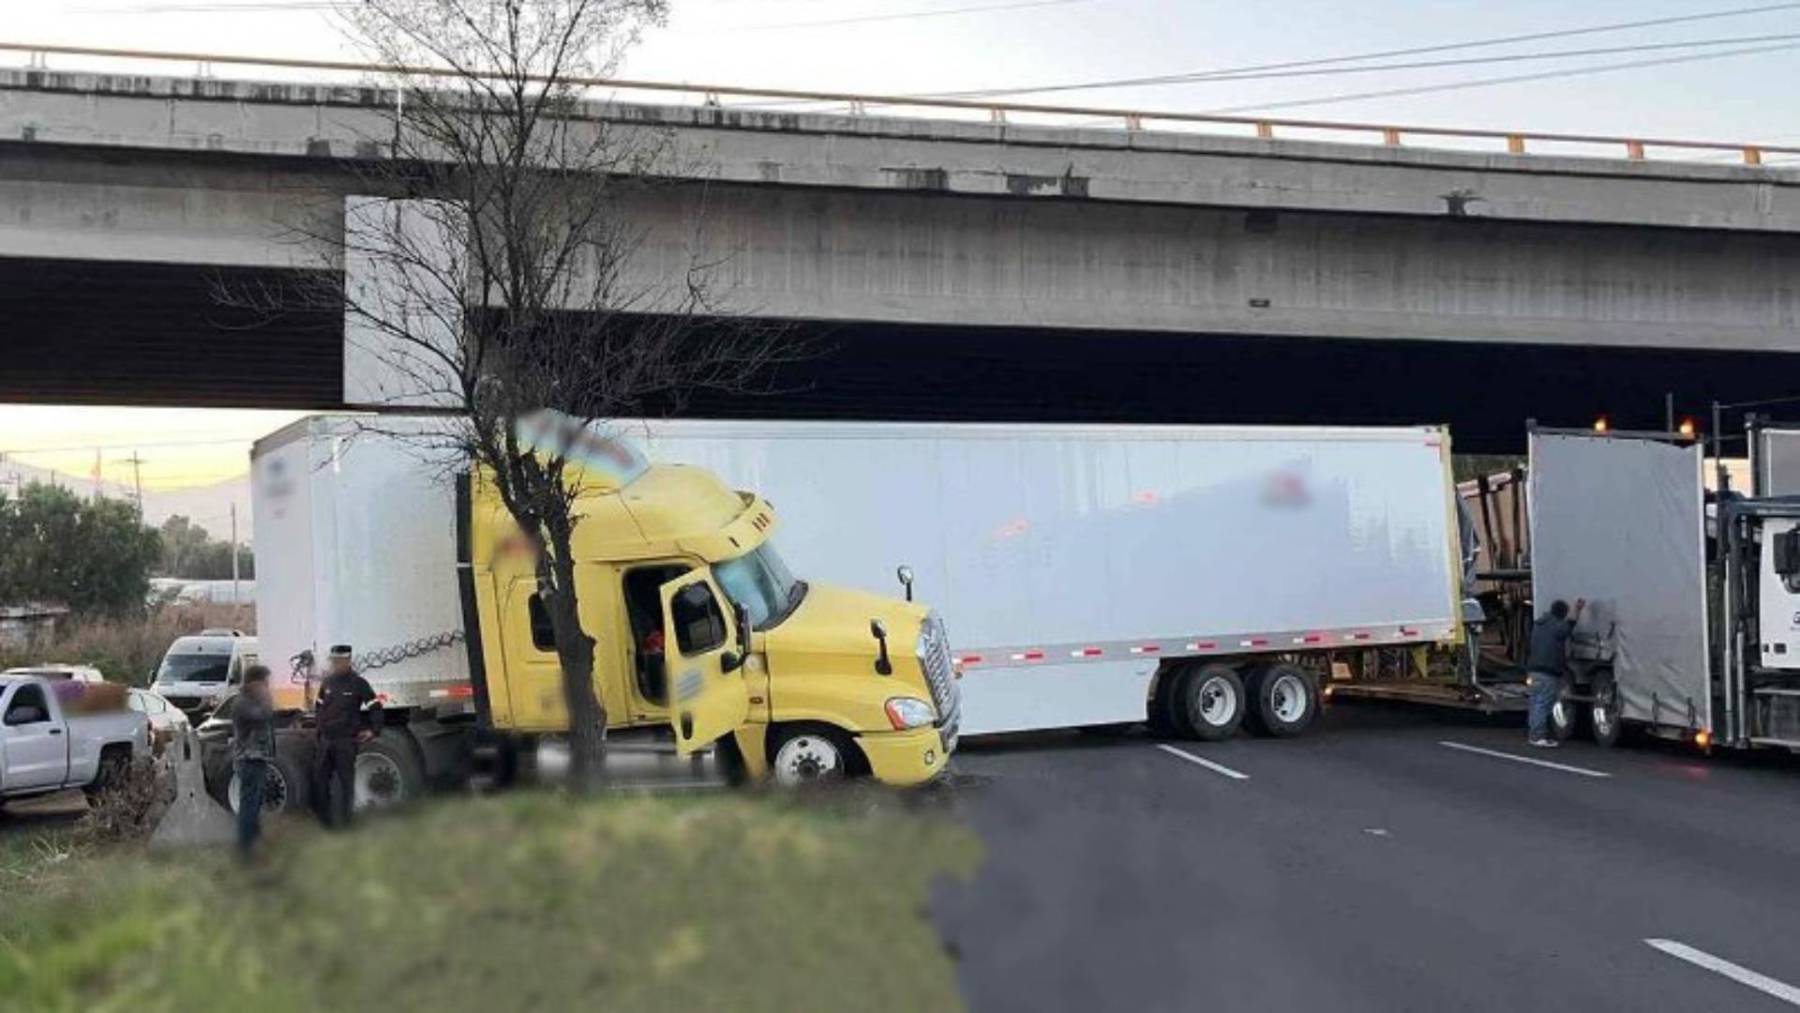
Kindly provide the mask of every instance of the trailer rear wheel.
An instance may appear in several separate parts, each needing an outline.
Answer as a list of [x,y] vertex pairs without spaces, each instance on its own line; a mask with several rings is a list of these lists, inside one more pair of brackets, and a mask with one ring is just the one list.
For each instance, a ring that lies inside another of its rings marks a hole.
[[1300,734],[1311,724],[1319,710],[1318,688],[1311,675],[1297,665],[1278,663],[1258,668],[1251,673],[1248,684],[1251,706],[1247,719],[1249,728],[1255,734],[1278,737],[1291,737]]
[[1245,689],[1235,669],[1223,664],[1214,663],[1186,669],[1177,677],[1173,699],[1173,712],[1181,732],[1196,739],[1214,741],[1228,738],[1236,732],[1245,717]]
[[355,760],[354,773],[354,806],[357,811],[390,808],[419,797],[425,790],[423,767],[414,744],[406,732],[385,727],[374,739],[360,747]]

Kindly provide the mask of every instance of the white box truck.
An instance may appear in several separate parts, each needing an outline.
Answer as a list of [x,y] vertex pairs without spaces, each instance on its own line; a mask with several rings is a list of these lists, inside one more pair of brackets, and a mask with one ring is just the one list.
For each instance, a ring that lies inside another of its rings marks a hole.
[[892,588],[897,565],[909,567],[921,596],[941,612],[961,667],[965,734],[1146,721],[1163,730],[1210,739],[1229,735],[1245,720],[1253,731],[1295,735],[1314,719],[1325,679],[1377,675],[1381,657],[1458,642],[1462,567],[1448,432],[1436,427],[1378,428],[704,421],[670,420],[632,426],[654,459],[693,461],[738,486],[764,490],[803,535],[783,544],[798,570],[869,590]]

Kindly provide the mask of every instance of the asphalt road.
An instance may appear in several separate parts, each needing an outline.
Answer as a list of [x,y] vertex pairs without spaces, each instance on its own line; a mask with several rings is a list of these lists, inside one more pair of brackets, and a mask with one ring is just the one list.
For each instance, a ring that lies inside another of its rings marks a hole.
[[[1393,706],[1340,704],[1304,739],[1169,743],[1181,756],[1143,735],[1042,735],[971,745],[959,752],[957,808],[987,843],[985,864],[971,882],[939,884],[933,912],[975,1010],[1128,1008],[1203,1010],[1793,1010],[1800,995],[1800,764],[1719,759],[1665,747],[1528,749],[1516,728]],[[1563,764],[1568,770],[1525,763],[1443,743]]]

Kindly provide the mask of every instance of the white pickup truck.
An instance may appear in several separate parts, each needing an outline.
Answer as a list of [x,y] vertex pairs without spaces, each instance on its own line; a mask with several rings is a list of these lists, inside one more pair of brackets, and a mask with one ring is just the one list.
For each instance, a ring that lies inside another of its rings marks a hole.
[[148,725],[144,714],[121,707],[93,713],[67,713],[56,681],[40,677],[0,674],[0,801],[79,787],[92,794],[106,787],[137,756],[148,751]]

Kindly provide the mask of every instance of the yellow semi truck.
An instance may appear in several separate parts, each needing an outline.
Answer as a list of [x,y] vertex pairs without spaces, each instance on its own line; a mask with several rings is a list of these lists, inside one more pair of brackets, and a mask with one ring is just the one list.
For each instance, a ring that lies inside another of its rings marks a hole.
[[[609,735],[643,750],[689,754],[712,749],[728,770],[789,783],[867,774],[892,785],[916,785],[942,774],[957,743],[961,706],[942,620],[919,604],[797,579],[771,542],[779,517],[771,503],[695,467],[650,463],[626,441],[588,433],[577,455],[583,474],[574,545],[582,626],[595,640],[595,687],[607,711]],[[530,751],[567,731],[559,664],[536,583],[534,554],[480,475],[456,477],[455,461],[432,449],[435,419],[384,417],[376,428],[347,415],[304,418],[258,442],[252,452],[259,633],[265,658],[278,667],[285,718],[272,807],[294,806],[309,796],[310,740],[306,700],[329,644],[350,643],[359,669],[382,697],[385,728],[357,759],[358,805],[386,805],[467,776],[478,756]],[[221,799],[234,799],[228,765],[215,764],[210,782]]]

